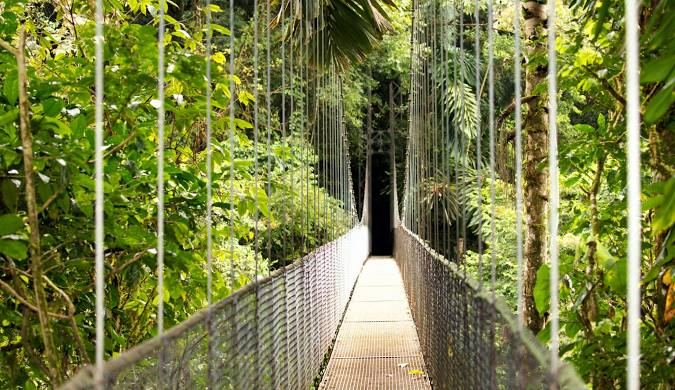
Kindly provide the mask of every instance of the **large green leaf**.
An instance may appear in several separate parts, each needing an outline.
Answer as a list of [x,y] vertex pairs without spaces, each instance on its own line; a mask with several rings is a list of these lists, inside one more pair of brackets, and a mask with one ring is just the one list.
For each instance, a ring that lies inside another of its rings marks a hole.
[[654,234],[657,235],[670,228],[675,222],[675,176],[666,182],[664,186],[664,190],[660,204],[656,209],[652,223],[652,226],[654,230]]
[[64,106],[63,100],[57,97],[52,97],[45,99],[42,103],[43,109],[43,113],[47,116],[55,116],[59,114]]
[[675,100],[675,77],[653,97],[649,101],[644,116],[645,123],[653,123],[660,119],[669,109],[671,105]]
[[626,259],[622,258],[617,260],[611,264],[611,266],[606,269],[604,274],[605,282],[616,293],[622,295],[626,294],[627,278],[627,263]]
[[615,258],[602,243],[598,242],[596,253],[598,260],[598,264],[600,268],[604,273],[604,282],[616,293],[621,294],[625,294],[626,286],[627,270],[626,265],[627,263],[625,258]]
[[543,264],[537,272],[535,285],[533,293],[536,307],[538,312],[543,314],[549,309],[550,303],[550,268],[548,264]]
[[7,214],[0,216],[0,236],[3,236],[14,233],[23,228],[24,226],[22,219],[18,216],[14,214]]
[[0,239],[0,253],[1,253],[11,258],[18,259],[25,259],[27,256],[27,248],[26,244],[22,241],[15,240],[9,239]]
[[12,104],[16,103],[18,96],[18,76],[16,71],[12,71],[6,75],[5,80],[4,78],[3,92],[8,102]]
[[641,70],[640,74],[642,83],[660,82],[665,80],[670,74],[675,66],[675,53],[666,57],[654,59],[646,64]]
[[18,119],[19,111],[18,109],[12,109],[14,110],[9,110],[9,111],[0,115],[0,127],[5,126],[5,125],[13,122]]

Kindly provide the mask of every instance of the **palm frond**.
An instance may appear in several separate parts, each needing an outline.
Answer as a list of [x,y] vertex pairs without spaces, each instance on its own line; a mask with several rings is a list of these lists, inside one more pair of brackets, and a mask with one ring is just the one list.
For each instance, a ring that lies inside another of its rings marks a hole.
[[471,86],[465,83],[455,85],[451,85],[448,89],[444,97],[444,111],[453,118],[453,122],[461,133],[465,136],[468,141],[472,140],[476,136],[477,130],[477,117],[476,119],[477,107],[476,96]]
[[382,38],[383,34],[391,29],[389,18],[386,7],[397,7],[392,0],[330,0],[322,2],[315,0],[291,0],[282,4],[272,25],[281,25],[284,20],[285,30],[282,38],[293,43],[295,50],[305,47],[311,65],[325,67],[331,64],[336,64],[340,69],[345,69],[355,62],[361,62]]

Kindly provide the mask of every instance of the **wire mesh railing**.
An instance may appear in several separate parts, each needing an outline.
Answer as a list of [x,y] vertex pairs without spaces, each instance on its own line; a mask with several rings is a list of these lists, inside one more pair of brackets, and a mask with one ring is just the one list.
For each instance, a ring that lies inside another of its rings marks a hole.
[[368,254],[369,231],[365,225],[358,224],[340,238],[320,247],[294,263],[242,288],[223,300],[203,310],[163,334],[130,349],[104,364],[103,383],[96,384],[94,366],[83,367],[62,389],[92,389],[96,388],[141,389],[216,388],[220,389],[273,388],[301,389],[310,387],[334,338],[339,323],[362,265]]
[[401,271],[413,318],[416,325],[425,362],[434,388],[439,389],[586,389],[572,367],[562,364],[554,377],[550,374],[550,355],[528,330],[520,331],[514,313],[501,299],[485,289],[459,269],[456,264],[445,259],[406,227],[398,225],[395,235],[395,257]]

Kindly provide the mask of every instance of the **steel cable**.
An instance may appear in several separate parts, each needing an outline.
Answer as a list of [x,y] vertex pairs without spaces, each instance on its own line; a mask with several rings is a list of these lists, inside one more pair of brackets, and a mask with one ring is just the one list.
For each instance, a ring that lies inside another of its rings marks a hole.
[[556,377],[558,373],[559,358],[558,354],[559,342],[559,269],[558,236],[559,222],[558,143],[557,117],[558,113],[557,96],[557,69],[556,36],[556,0],[548,0],[547,18],[548,22],[548,129],[549,148],[548,152],[549,186],[549,251],[550,273],[550,305],[549,312],[551,335],[550,343],[551,357],[551,375]]
[[95,17],[95,121],[95,275],[96,289],[95,293],[96,299],[95,307],[96,317],[96,345],[95,358],[96,364],[95,381],[97,389],[103,389],[104,371],[105,310],[104,301],[105,288],[104,253],[104,206],[103,173],[104,160],[103,149],[103,119],[104,109],[103,105],[104,87],[104,53],[103,49],[104,41],[103,29],[104,19],[103,15],[104,11],[102,0],[96,0]]
[[627,145],[626,149],[627,189],[628,206],[627,215],[628,244],[627,249],[628,264],[627,291],[627,389],[632,390],[640,389],[640,334],[641,312],[640,289],[641,257],[641,197],[640,116],[640,55],[639,16],[640,2],[635,0],[625,0],[625,22],[626,70],[626,107]]

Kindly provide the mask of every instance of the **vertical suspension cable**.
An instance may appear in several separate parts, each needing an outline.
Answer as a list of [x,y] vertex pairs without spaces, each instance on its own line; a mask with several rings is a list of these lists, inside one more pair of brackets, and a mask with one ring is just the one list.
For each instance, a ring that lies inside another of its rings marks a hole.
[[212,335],[213,331],[212,310],[213,296],[212,292],[213,278],[212,233],[212,153],[212,141],[211,95],[212,97],[211,84],[212,79],[211,70],[211,56],[212,50],[211,41],[212,37],[210,0],[206,0],[206,61],[205,65],[206,81],[205,97],[206,131],[206,143],[207,151],[206,162],[207,180],[206,187],[207,191],[206,220],[207,248],[206,247],[207,265],[207,331],[208,335],[207,348],[207,371],[209,388],[214,387],[216,372],[213,368],[214,348],[215,348]]
[[[422,39],[424,43],[424,50],[422,74],[423,74],[422,92],[423,98],[423,124],[421,128],[421,152],[422,156],[420,189],[421,200],[423,201],[427,198],[429,158],[428,153],[428,137],[430,125],[429,98],[430,93],[429,88],[429,48],[430,44],[429,33],[429,2],[424,7],[424,16],[425,20]],[[423,211],[421,224],[422,230],[422,238],[429,242],[428,231],[431,214],[427,208]]]
[[404,203],[404,208],[405,214],[404,221],[404,225],[412,231],[412,189],[413,185],[412,180],[412,166],[413,130],[415,118],[415,56],[416,52],[415,43],[416,15],[416,0],[413,0],[413,5],[411,15],[412,22],[410,42],[411,49],[410,50],[411,58],[410,73],[409,75],[410,81],[408,131],[408,136],[406,152],[406,187]]
[[333,151],[332,155],[333,159],[333,175],[334,195],[336,202],[336,208],[334,218],[336,228],[335,233],[335,238],[339,237],[340,233],[342,229],[341,222],[342,213],[341,212],[343,206],[341,197],[342,189],[340,171],[341,173],[340,162],[341,162],[340,155],[341,150],[339,145],[340,139],[339,135],[340,129],[340,91],[338,90],[339,86],[339,74],[336,63],[334,71],[333,81],[335,90],[334,94],[333,121],[333,138],[332,143]]
[[[254,45],[253,52],[253,73],[254,111],[254,143],[253,147],[254,151],[254,187],[255,191],[254,202],[254,233],[253,237],[254,273],[251,280],[256,281],[259,274],[259,260],[260,254],[259,239],[258,235],[260,214],[259,207],[260,203],[259,198],[259,153],[258,149],[259,143],[259,93],[258,88],[259,80],[258,59],[259,31],[259,5],[258,0],[253,0],[254,13],[253,18]],[[260,353],[260,334],[258,329],[260,320],[259,288],[259,284],[255,283],[255,292],[254,337],[256,346],[255,351],[254,361],[255,383],[257,384],[261,376]],[[233,166],[234,158],[231,163]]]
[[[281,134],[282,142],[281,142],[283,154],[285,157],[286,149],[288,144],[287,133],[286,91],[286,37],[282,35],[286,34],[286,20],[285,13],[286,5],[285,0],[282,0],[280,5],[281,9],[281,28],[282,32],[281,51]],[[285,267],[287,265],[286,256],[286,243],[287,239],[285,230],[282,229],[281,246],[282,265]],[[282,206],[281,215],[281,225],[285,227],[287,219],[287,208]],[[286,196],[286,186],[282,185],[282,190],[284,194],[284,199]],[[283,162],[284,174],[287,165]],[[285,175],[282,175],[282,184],[284,181]],[[286,362],[288,365],[288,360]]]
[[[429,144],[432,121],[429,103],[431,94],[430,87],[430,62],[431,56],[429,52],[431,44],[430,39],[430,2],[424,6],[425,12],[424,45],[425,52],[423,73],[424,77],[423,89],[424,103],[424,125],[422,129],[423,142],[422,149],[423,156],[422,171],[422,199],[428,199],[428,194],[430,174],[430,151]],[[429,229],[430,231],[432,213],[425,209],[423,223],[423,231],[425,240],[430,242]]]
[[[341,129],[342,144],[343,172],[343,180],[345,203],[345,209],[351,216],[351,192],[349,186],[349,149],[347,134],[346,118],[345,115],[344,102],[342,102],[341,107],[342,128]],[[344,96],[342,82],[341,83],[341,96]],[[347,231],[349,226],[347,226]]]
[[515,108],[514,112],[515,126],[515,166],[516,208],[516,246],[517,268],[517,302],[518,330],[522,332],[524,321],[524,317],[523,308],[524,304],[523,287],[523,226],[523,200],[522,177],[522,129],[521,104],[522,94],[521,85],[520,28],[521,6],[520,0],[514,0],[514,100]]
[[[372,142],[372,121],[373,117],[372,96],[372,87],[371,82],[373,81],[372,72],[372,66],[368,66],[368,73],[369,81],[367,89],[367,97],[368,101],[367,114],[367,131],[366,136],[367,136],[365,152],[365,157],[366,161],[365,164],[367,169],[371,168],[370,167]],[[364,190],[365,186],[369,185],[369,180],[367,175],[364,179]],[[361,164],[359,164],[359,187],[360,189],[361,169]],[[362,220],[365,220],[366,216],[362,216]],[[366,200],[364,195],[363,205]]]
[[[451,237],[451,225],[450,227],[452,209],[451,204],[451,199],[452,193],[450,185],[451,170],[450,166],[451,150],[451,143],[450,139],[451,131],[451,122],[450,112],[445,108],[446,104],[444,104],[443,114],[444,116],[444,157],[443,161],[445,181],[447,186],[446,197],[446,212],[447,218],[444,224],[444,254],[446,259],[450,259]],[[451,37],[449,35],[451,31],[449,27],[450,21],[450,8],[448,2],[444,2],[443,17],[443,24],[444,28],[443,35],[443,69],[444,73],[443,98],[445,103],[449,97],[450,81],[451,73],[449,69]]]
[[[342,208],[345,213],[348,209],[348,205],[346,193],[345,157],[344,118],[344,114],[343,97],[344,95],[341,75],[338,75],[339,85],[339,94],[340,98],[339,103],[339,125],[338,129],[339,161],[340,193]],[[345,226],[344,220],[341,220],[341,234],[344,233]]]
[[230,264],[230,272],[231,292],[235,287],[234,283],[235,281],[234,253],[234,217],[235,213],[234,204],[234,160],[235,156],[234,145],[234,116],[235,108],[234,104],[235,98],[234,67],[234,37],[235,33],[234,16],[234,0],[229,0],[229,7],[230,40],[229,87],[230,92],[229,111],[229,138],[230,164],[230,186],[229,190],[230,210],[229,234]]
[[[346,202],[344,180],[344,151],[343,128],[343,112],[342,99],[343,95],[342,86],[342,79],[338,73],[337,77],[338,85],[338,96],[340,97],[337,104],[338,114],[337,119],[338,123],[336,136],[337,140],[338,175],[339,193],[340,204],[342,211],[346,211]],[[344,226],[341,218],[340,229],[340,233],[342,233]]]
[[440,125],[440,135],[437,141],[437,147],[439,148],[440,158],[437,169],[436,176],[442,180],[437,180],[437,186],[439,201],[439,215],[437,218],[439,223],[438,240],[438,251],[445,256],[446,226],[444,215],[447,211],[446,192],[444,188],[445,183],[443,181],[448,178],[445,174],[446,151],[445,136],[446,132],[445,119],[445,108],[446,88],[446,69],[447,65],[445,59],[446,44],[445,35],[446,34],[445,27],[446,20],[445,15],[445,2],[439,2],[437,12],[441,15],[437,21],[439,25],[437,35],[440,39],[437,49],[439,58],[437,63],[440,67],[440,74],[437,75],[437,81],[434,87],[437,91],[437,105],[440,99],[440,107],[438,112]]
[[[337,165],[338,194],[338,198],[340,202],[340,207],[343,212],[346,208],[344,193],[343,170],[343,153],[342,126],[342,106],[341,102],[342,94],[342,87],[340,75],[338,74],[336,78],[338,89],[337,93],[339,97],[337,101],[337,120],[336,133],[337,153],[336,157]],[[339,226],[341,235],[343,228],[342,219],[341,217]]]
[[414,151],[415,161],[414,165],[415,185],[414,189],[415,199],[414,205],[415,217],[415,231],[418,236],[422,233],[422,215],[423,209],[420,205],[421,201],[422,164],[421,157],[421,139],[422,141],[421,129],[423,122],[423,114],[422,107],[424,102],[423,89],[422,85],[423,81],[423,70],[424,65],[423,56],[423,42],[422,32],[424,28],[424,21],[422,11],[422,6],[418,4],[417,12],[419,24],[416,32],[417,38],[416,44],[417,52],[416,56],[418,61],[416,69],[416,82],[415,86],[416,90],[416,119],[414,131],[414,140],[415,144]]
[[[431,2],[425,6],[427,17],[427,23],[425,23],[425,73],[424,71],[425,79],[424,85],[425,93],[425,124],[423,133],[424,135],[424,161],[423,165],[424,171],[424,186],[422,187],[424,199],[429,199],[431,179],[431,145],[433,125],[433,109],[429,107],[430,100],[433,96],[433,91],[431,90],[433,77],[432,73],[433,69],[429,62],[433,63],[433,47],[431,39],[431,34],[433,30],[433,22],[428,14],[431,14]],[[433,241],[431,236],[432,225],[431,220],[433,216],[432,212],[426,210],[425,215],[424,229],[425,239],[429,242]],[[433,207],[433,202],[429,202],[431,207]]]
[[436,4],[433,0],[429,6],[430,12],[429,44],[430,48],[430,75],[428,85],[431,104],[429,126],[428,159],[428,177],[429,181],[428,192],[428,196],[433,198],[432,206],[434,211],[429,214],[429,232],[428,236],[433,248],[437,249],[436,235],[438,223],[436,188],[436,178],[437,156],[436,152],[437,136],[437,91],[436,84],[437,80],[436,53],[436,30],[437,26],[436,13]]
[[314,138],[315,146],[314,155],[315,163],[313,176],[316,181],[313,187],[314,212],[313,217],[313,232],[316,240],[314,249],[321,245],[320,238],[319,220],[320,216],[319,211],[320,202],[319,201],[319,191],[320,157],[320,105],[320,84],[321,80],[320,69],[320,44],[321,22],[320,18],[322,5],[319,1],[315,10],[316,26],[314,39],[315,43],[315,54],[314,61],[315,73],[314,78],[315,82],[314,89],[314,97],[315,127]]
[[420,161],[419,168],[419,177],[418,184],[420,205],[419,234],[423,240],[427,240],[428,210],[422,206],[425,199],[425,194],[426,190],[425,181],[427,173],[427,149],[428,107],[428,55],[427,51],[428,47],[428,22],[427,18],[428,14],[427,8],[429,4],[423,4],[420,10],[421,15],[424,21],[420,34],[422,60],[421,61],[420,93],[421,97],[420,112],[420,125],[418,129]]
[[410,76],[411,84],[411,94],[408,142],[408,186],[407,196],[408,200],[407,205],[409,215],[408,226],[412,232],[416,232],[415,209],[415,195],[414,193],[416,185],[414,181],[415,177],[415,133],[415,129],[417,121],[417,90],[416,86],[417,76],[417,27],[419,23],[417,12],[418,0],[413,0],[412,19],[413,24],[411,34],[411,72]]
[[300,214],[300,229],[301,251],[300,255],[303,256],[306,252],[306,236],[305,232],[306,228],[306,218],[308,211],[306,207],[305,190],[305,163],[304,159],[305,149],[305,145],[307,138],[305,133],[307,124],[306,110],[309,103],[307,88],[303,88],[306,80],[305,75],[305,64],[306,50],[305,46],[307,37],[305,24],[307,16],[307,1],[302,1],[300,4],[301,9],[299,11],[301,16],[300,27],[298,63],[298,71],[299,77],[298,84],[300,100],[300,121],[299,160],[300,164],[299,168],[299,183],[300,197],[299,202]]
[[493,26],[494,22],[493,15],[493,0],[488,0],[488,20],[487,24],[488,44],[488,107],[490,147],[490,173],[491,177],[490,190],[490,220],[491,262],[491,290],[493,301],[495,297],[496,279],[496,227],[495,223],[496,215],[496,202],[495,143],[494,114],[494,31]]
[[211,41],[212,36],[210,0],[206,0],[206,23],[207,27],[206,42],[206,66],[205,70],[206,76],[206,90],[205,94],[206,102],[206,127],[207,159],[206,163],[207,179],[207,205],[206,220],[207,242],[207,298],[208,306],[212,305],[212,271],[213,267],[212,258],[212,147],[211,143],[212,133],[211,108],[211,54],[212,50]]
[[[327,137],[326,141],[327,145],[327,192],[328,198],[332,200],[333,178],[332,174],[333,172],[333,162],[332,158],[333,146],[332,142],[333,110],[333,97],[334,93],[333,88],[333,69],[332,60],[331,58],[330,68],[328,72],[328,91],[327,114],[328,118],[327,123]],[[333,233],[333,228],[332,207],[328,210],[329,232],[329,240],[333,238],[332,231]]]
[[457,63],[458,57],[457,39],[460,34],[460,22],[462,15],[458,8],[457,0],[453,0],[453,10],[455,34],[453,34],[453,102],[455,106],[453,113],[452,125],[453,129],[453,140],[452,147],[453,151],[454,181],[454,193],[457,203],[457,210],[455,210],[455,217],[453,221],[455,226],[455,231],[454,254],[455,262],[460,263],[459,249],[460,227],[459,219],[460,215],[459,211],[460,205],[459,185],[458,146],[459,111],[457,108],[457,94],[459,86],[457,81],[458,69]]
[[[446,72],[446,100],[448,103],[455,90],[455,80],[456,76],[455,67],[455,23],[456,21],[455,0],[450,0],[446,6],[446,12],[445,12],[447,24],[446,29],[446,55],[445,64]],[[455,188],[452,188],[454,171],[451,161],[454,161],[454,142],[452,138],[455,117],[450,107],[446,108],[446,132],[445,141],[447,151],[445,165],[449,200],[456,195]],[[455,222],[455,210],[449,207],[448,212],[446,246],[446,259],[452,259],[453,251],[454,247],[452,238]],[[452,71],[450,68],[450,62],[452,62]]]
[[454,193],[457,203],[457,210],[455,210],[454,226],[455,228],[454,257],[456,262],[460,263],[459,252],[460,224],[459,222],[460,212],[459,178],[458,155],[458,143],[459,111],[457,108],[457,96],[459,85],[457,80],[458,72],[458,55],[457,40],[460,34],[459,21],[461,14],[458,10],[457,0],[453,1],[454,24],[455,32],[453,36],[453,102],[455,106],[452,123],[453,131],[453,141],[452,145],[453,151],[454,181]]
[[[311,251],[311,244],[309,237],[312,227],[311,221],[313,218],[314,209],[310,204],[310,190],[311,182],[310,177],[312,162],[311,155],[314,138],[314,134],[313,130],[315,123],[311,122],[313,102],[312,93],[311,87],[315,84],[310,81],[312,71],[311,66],[310,57],[314,51],[312,45],[312,36],[309,30],[306,35],[305,77],[306,83],[306,121],[305,130],[307,134],[305,148],[305,178],[306,216],[307,236],[305,240],[307,244],[307,251]],[[307,7],[308,31],[313,22],[311,19],[314,15],[311,11],[308,3]]]
[[[447,149],[445,141],[446,137],[445,103],[447,82],[446,44],[446,17],[445,2],[439,2],[440,24],[440,30],[438,34],[440,37],[439,61],[441,65],[440,83],[437,83],[435,87],[440,90],[441,109],[439,113],[440,117],[441,137],[438,145],[441,149],[440,164],[438,175],[445,180],[448,176],[445,174],[446,160],[446,153]],[[446,257],[446,238],[447,230],[444,216],[447,211],[446,191],[443,190],[443,184],[439,183],[439,200],[441,201],[439,207],[440,215],[439,219],[443,216],[443,223],[440,224],[439,237],[439,252]]]
[[[483,286],[483,239],[482,228],[483,224],[482,205],[482,148],[481,144],[482,140],[481,115],[481,99],[480,72],[481,68],[480,25],[480,4],[476,0],[474,11],[475,35],[474,40],[475,72],[474,87],[476,99],[476,113],[475,117],[476,125],[476,165],[477,187],[477,208],[479,214],[477,232],[478,237],[477,241],[478,251],[478,278],[479,286]],[[488,21],[488,30],[491,26]]]
[[[267,111],[266,115],[267,129],[266,149],[267,157],[267,195],[268,199],[272,198],[272,190],[271,186],[272,178],[272,161],[271,138],[272,133],[271,112],[271,29],[270,25],[271,19],[271,0],[265,0],[266,8],[266,18],[265,22],[266,30],[266,97]],[[267,248],[268,270],[268,274],[271,273],[272,252],[272,241],[271,237],[272,227],[272,210],[269,208],[272,203],[268,200],[267,229]]]
[[419,43],[419,30],[421,22],[421,18],[419,12],[419,0],[415,2],[413,10],[414,20],[414,24],[412,32],[412,43],[413,47],[411,63],[412,63],[411,76],[411,92],[412,96],[411,117],[411,121],[409,133],[410,145],[410,160],[409,164],[410,178],[409,187],[410,199],[409,203],[410,209],[410,230],[414,233],[418,233],[418,208],[416,202],[418,198],[418,185],[417,181],[418,177],[418,135],[419,113],[419,66],[420,62]]
[[259,223],[259,195],[258,191],[259,187],[259,153],[258,149],[259,141],[259,94],[258,90],[259,76],[258,65],[259,25],[259,5],[258,0],[254,0],[254,22],[253,26],[254,34],[253,54],[254,70],[253,81],[254,103],[254,124],[253,128],[254,134],[254,187],[256,192],[254,198],[255,211],[254,218],[254,276],[253,280],[257,279],[259,268],[259,261],[258,257],[259,247],[258,237]]
[[432,25],[432,67],[432,79],[433,121],[432,155],[433,163],[432,175],[433,179],[434,213],[433,218],[434,222],[433,235],[433,246],[435,250],[439,250],[439,215],[438,179],[438,100],[438,70],[436,61],[438,48],[437,43],[438,24],[436,4],[435,0],[432,3],[432,16],[433,20]]
[[464,41],[464,6],[463,1],[460,1],[460,37],[459,35],[460,43],[460,85],[461,109],[459,133],[460,153],[458,157],[459,162],[461,182],[460,186],[461,212],[461,249],[460,258],[463,269],[464,277],[466,277],[467,270],[466,261],[466,209],[467,195],[466,191],[467,159],[467,141],[468,137],[466,134],[466,92],[465,88],[466,72]]
[[396,138],[394,129],[395,123],[395,98],[394,94],[393,81],[389,81],[389,128],[388,130],[390,138],[390,159],[392,179],[391,183],[392,187],[391,210],[392,213],[391,218],[391,225],[394,229],[398,229],[399,218],[398,185],[398,175],[396,165]]
[[335,222],[336,229],[334,238],[337,238],[341,229],[340,222],[337,218],[339,216],[338,212],[341,207],[341,199],[340,194],[341,188],[339,180],[340,180],[339,171],[340,173],[339,164],[339,138],[338,133],[340,124],[339,123],[339,99],[340,95],[337,89],[339,84],[338,79],[337,69],[335,65],[333,79],[335,91],[334,94],[334,106],[333,143],[333,161],[334,173],[333,171],[334,179],[334,196],[338,203],[338,207],[336,209]]
[[104,384],[104,346],[105,334],[104,324],[105,318],[104,295],[105,291],[104,284],[104,212],[103,169],[103,121],[104,71],[103,46],[104,42],[103,27],[104,19],[103,15],[104,9],[102,0],[96,0],[95,53],[96,60],[95,69],[95,268],[96,294],[96,360],[95,381],[97,389],[103,390]]
[[549,213],[549,229],[550,285],[551,355],[551,375],[556,378],[559,364],[558,349],[559,339],[558,335],[559,321],[558,295],[559,291],[558,230],[559,211],[558,164],[557,118],[557,55],[555,46],[556,40],[556,0],[548,0],[548,90],[549,152],[548,156],[549,164]]
[[[320,176],[323,197],[323,201],[321,204],[323,207],[323,212],[324,226],[328,226],[328,216],[327,209],[328,205],[327,190],[327,123],[328,119],[326,111],[327,111],[327,96],[326,98],[327,82],[326,62],[325,53],[325,33],[324,6],[320,5],[321,37],[322,46],[321,55],[322,72],[321,77],[322,82],[321,95],[321,123],[322,127],[321,131],[322,147],[320,155],[319,153],[321,165]],[[326,230],[323,242],[328,242],[329,238]]]
[[641,196],[640,115],[640,98],[639,75],[640,71],[639,56],[639,12],[640,2],[636,0],[625,0],[626,60],[626,90],[627,164],[628,242],[627,250],[628,264],[627,289],[627,315],[628,319],[627,330],[627,389],[636,390],[640,388],[640,282],[641,260]]
[[[306,102],[306,121],[305,130],[307,134],[307,138],[305,142],[305,185],[306,209],[307,211],[305,216],[307,229],[306,233],[307,235],[305,239],[306,243],[306,251],[311,251],[311,244],[309,236],[312,229],[311,220],[313,217],[313,208],[310,204],[310,189],[311,183],[310,179],[311,167],[311,150],[313,143],[313,125],[310,120],[312,111],[311,87],[310,76],[312,72],[310,60],[313,50],[311,43],[313,38],[308,30],[305,39],[306,52],[305,59]],[[310,12],[309,4],[306,5],[307,13],[307,30],[312,23],[311,18],[314,14]],[[316,262],[312,263],[316,266]]]
[[420,172],[421,168],[420,153],[420,124],[422,123],[421,114],[421,104],[422,100],[420,84],[421,82],[421,38],[422,20],[421,10],[418,0],[418,5],[416,9],[418,20],[417,28],[415,29],[416,43],[416,58],[417,62],[415,72],[415,121],[413,131],[413,181],[414,185],[413,190],[413,219],[415,228],[414,232],[419,235],[421,230],[420,205]]
[[[267,199],[267,246],[266,250],[267,254],[267,266],[268,278],[272,271],[272,240],[271,236],[272,228],[272,211],[271,207],[272,201],[272,189],[271,185],[272,179],[272,156],[271,139],[272,139],[271,86],[271,0],[265,0],[265,23],[266,45],[266,57],[265,61],[266,77],[266,87],[265,91],[266,101],[266,123],[267,127],[266,142],[266,149],[267,159],[266,163],[267,173],[266,193]],[[277,376],[277,367],[276,338],[272,343],[274,346],[269,356],[270,375],[272,376],[271,387],[282,387],[282,379]],[[282,278],[283,282],[282,286],[284,299],[284,305],[282,309],[285,317],[285,305],[286,287],[285,278]],[[278,308],[273,311],[277,313]]]
[[[289,150],[291,162],[289,169],[289,205],[291,216],[295,220],[295,201],[294,176],[295,154],[293,142],[294,135],[293,116],[295,113],[295,86],[294,63],[294,42],[293,38],[296,24],[295,17],[295,10],[294,8],[295,0],[289,0],[290,17],[289,24],[290,31],[288,36],[289,44],[289,77],[290,99],[289,105],[290,111],[288,114],[289,118],[289,127],[288,142],[287,146]],[[291,232],[288,237],[291,245],[290,251],[291,256],[294,252],[293,232]]]
[[410,65],[409,69],[410,90],[408,96],[408,116],[407,120],[408,130],[405,152],[405,157],[404,174],[402,207],[401,210],[402,212],[400,224],[405,227],[408,227],[407,223],[409,222],[408,211],[408,204],[409,164],[410,137],[410,133],[412,114],[412,90],[413,92],[412,83],[413,57],[413,47],[412,43],[413,39],[413,33],[415,24],[414,13],[414,0],[413,1],[413,9],[411,12],[411,19],[410,48]]
[[[286,103],[286,30],[286,0],[281,0],[279,13],[281,20],[281,51],[280,55],[281,61],[281,88],[280,92],[281,102],[281,121],[280,125],[281,135],[280,145],[281,143],[282,156],[286,156],[287,136],[286,128],[287,124]],[[282,226],[286,226],[287,214],[287,208],[282,204],[287,195],[285,183],[285,177],[286,163],[281,160],[281,189],[282,195],[281,218],[281,255],[280,264],[283,270],[287,266],[286,255],[286,233]],[[290,343],[288,331],[284,333],[284,348],[285,358],[282,364],[284,368],[284,382],[287,387],[292,380],[290,376],[290,359],[288,358],[290,353]],[[285,329],[289,330],[288,305],[288,300],[286,296],[288,289],[288,282],[287,277],[284,277],[284,300],[283,298],[284,325]],[[271,185],[268,185],[269,196],[272,196],[271,189]],[[271,257],[271,242],[270,242],[268,251]],[[271,50],[269,40],[268,35],[268,51]],[[269,9],[272,0],[267,0]],[[268,79],[268,94],[270,84]],[[267,166],[271,168],[269,161]],[[271,233],[268,237],[271,241]],[[271,133],[271,128],[267,130]],[[271,229],[271,224],[267,229]],[[271,170],[268,173],[272,175]]]
[[428,224],[428,210],[421,205],[425,198],[425,185],[427,163],[426,160],[426,141],[427,139],[426,134],[428,114],[428,88],[427,84],[428,80],[427,74],[428,62],[428,57],[427,50],[428,46],[427,27],[428,25],[426,7],[428,5],[423,3],[420,9],[421,16],[424,21],[420,33],[421,49],[420,88],[421,101],[420,108],[420,125],[418,130],[419,142],[420,164],[418,164],[419,170],[418,192],[420,203],[419,234],[421,239],[426,240],[426,227]]
[[[165,28],[164,9],[166,4],[165,0],[160,0],[159,8],[158,39],[158,115],[157,119],[158,133],[157,166],[157,273],[157,288],[158,292],[157,323],[157,336],[162,337],[164,330],[164,296],[163,292],[164,286],[164,146],[165,101],[165,92],[164,83],[165,75],[164,62],[165,58],[164,41]],[[160,384],[162,379],[161,376],[162,371],[160,368]]]
[[[330,113],[330,119],[328,133],[329,131],[329,173],[330,183],[329,194],[331,198],[336,199],[335,184],[335,161],[334,157],[335,153],[334,149],[335,145],[334,129],[335,125],[335,107],[337,98],[335,92],[335,70],[333,60],[331,58],[330,75],[330,105],[329,109]],[[335,221],[334,208],[331,206],[330,215],[330,233],[331,240],[335,238]]]
[[426,185],[430,183],[431,161],[430,149],[431,131],[433,127],[432,109],[430,103],[431,92],[430,87],[431,77],[430,73],[432,69],[429,62],[432,48],[430,43],[431,23],[428,17],[430,13],[428,8],[431,4],[424,4],[417,9],[421,23],[418,23],[419,29],[418,34],[419,68],[416,73],[418,76],[416,86],[418,95],[417,108],[417,120],[415,130],[417,145],[417,155],[419,163],[415,165],[417,177],[416,184],[417,198],[420,204],[418,208],[418,236],[432,244],[430,234],[431,219],[433,214],[433,199],[427,197],[428,191],[431,187]]
[[414,54],[413,61],[415,65],[413,72],[413,91],[414,95],[413,106],[413,121],[411,131],[411,177],[411,227],[413,232],[418,233],[418,209],[417,198],[418,184],[417,180],[418,176],[418,150],[417,152],[418,143],[419,105],[419,92],[418,88],[419,74],[419,37],[418,33],[420,21],[419,8],[419,3],[418,1],[414,11],[417,23],[413,31],[414,37]]
[[491,369],[489,373],[491,387],[496,386],[497,357],[495,344],[496,340],[497,326],[497,313],[494,306],[496,301],[496,253],[497,247],[495,218],[496,220],[496,203],[495,140],[494,115],[494,27],[493,0],[488,0],[487,19],[488,53],[488,63],[487,67],[488,77],[488,115],[490,174],[491,178],[490,183],[490,250],[491,258],[490,287],[492,302],[492,306],[489,314],[491,321],[489,332]]
[[[444,95],[445,76],[444,69],[445,65],[444,58],[444,11],[443,2],[439,2],[435,12],[439,16],[435,16],[437,25],[434,37],[437,48],[434,55],[437,61],[436,66],[436,80],[433,87],[436,91],[437,116],[436,129],[437,127],[436,153],[438,158],[435,175],[436,177],[436,194],[438,197],[438,214],[436,218],[438,222],[437,227],[437,247],[436,249],[439,253],[444,254],[444,223],[442,222],[443,214],[443,202],[444,196],[443,187],[441,181],[444,176],[443,172],[445,150],[444,143],[443,144],[445,132],[443,105],[445,94]],[[439,99],[441,103],[439,107]]]
[[[161,338],[164,333],[164,150],[165,146],[164,141],[165,109],[165,88],[164,84],[165,76],[165,69],[164,65],[165,59],[164,37],[165,33],[165,18],[164,16],[166,3],[165,0],[160,0],[159,4],[158,41],[158,111],[157,123],[158,131],[157,136],[158,140],[157,155],[157,245],[156,249],[157,253],[157,292],[158,296],[157,313],[157,336]],[[163,344],[158,356],[158,385],[160,389],[164,386],[164,346]]]

